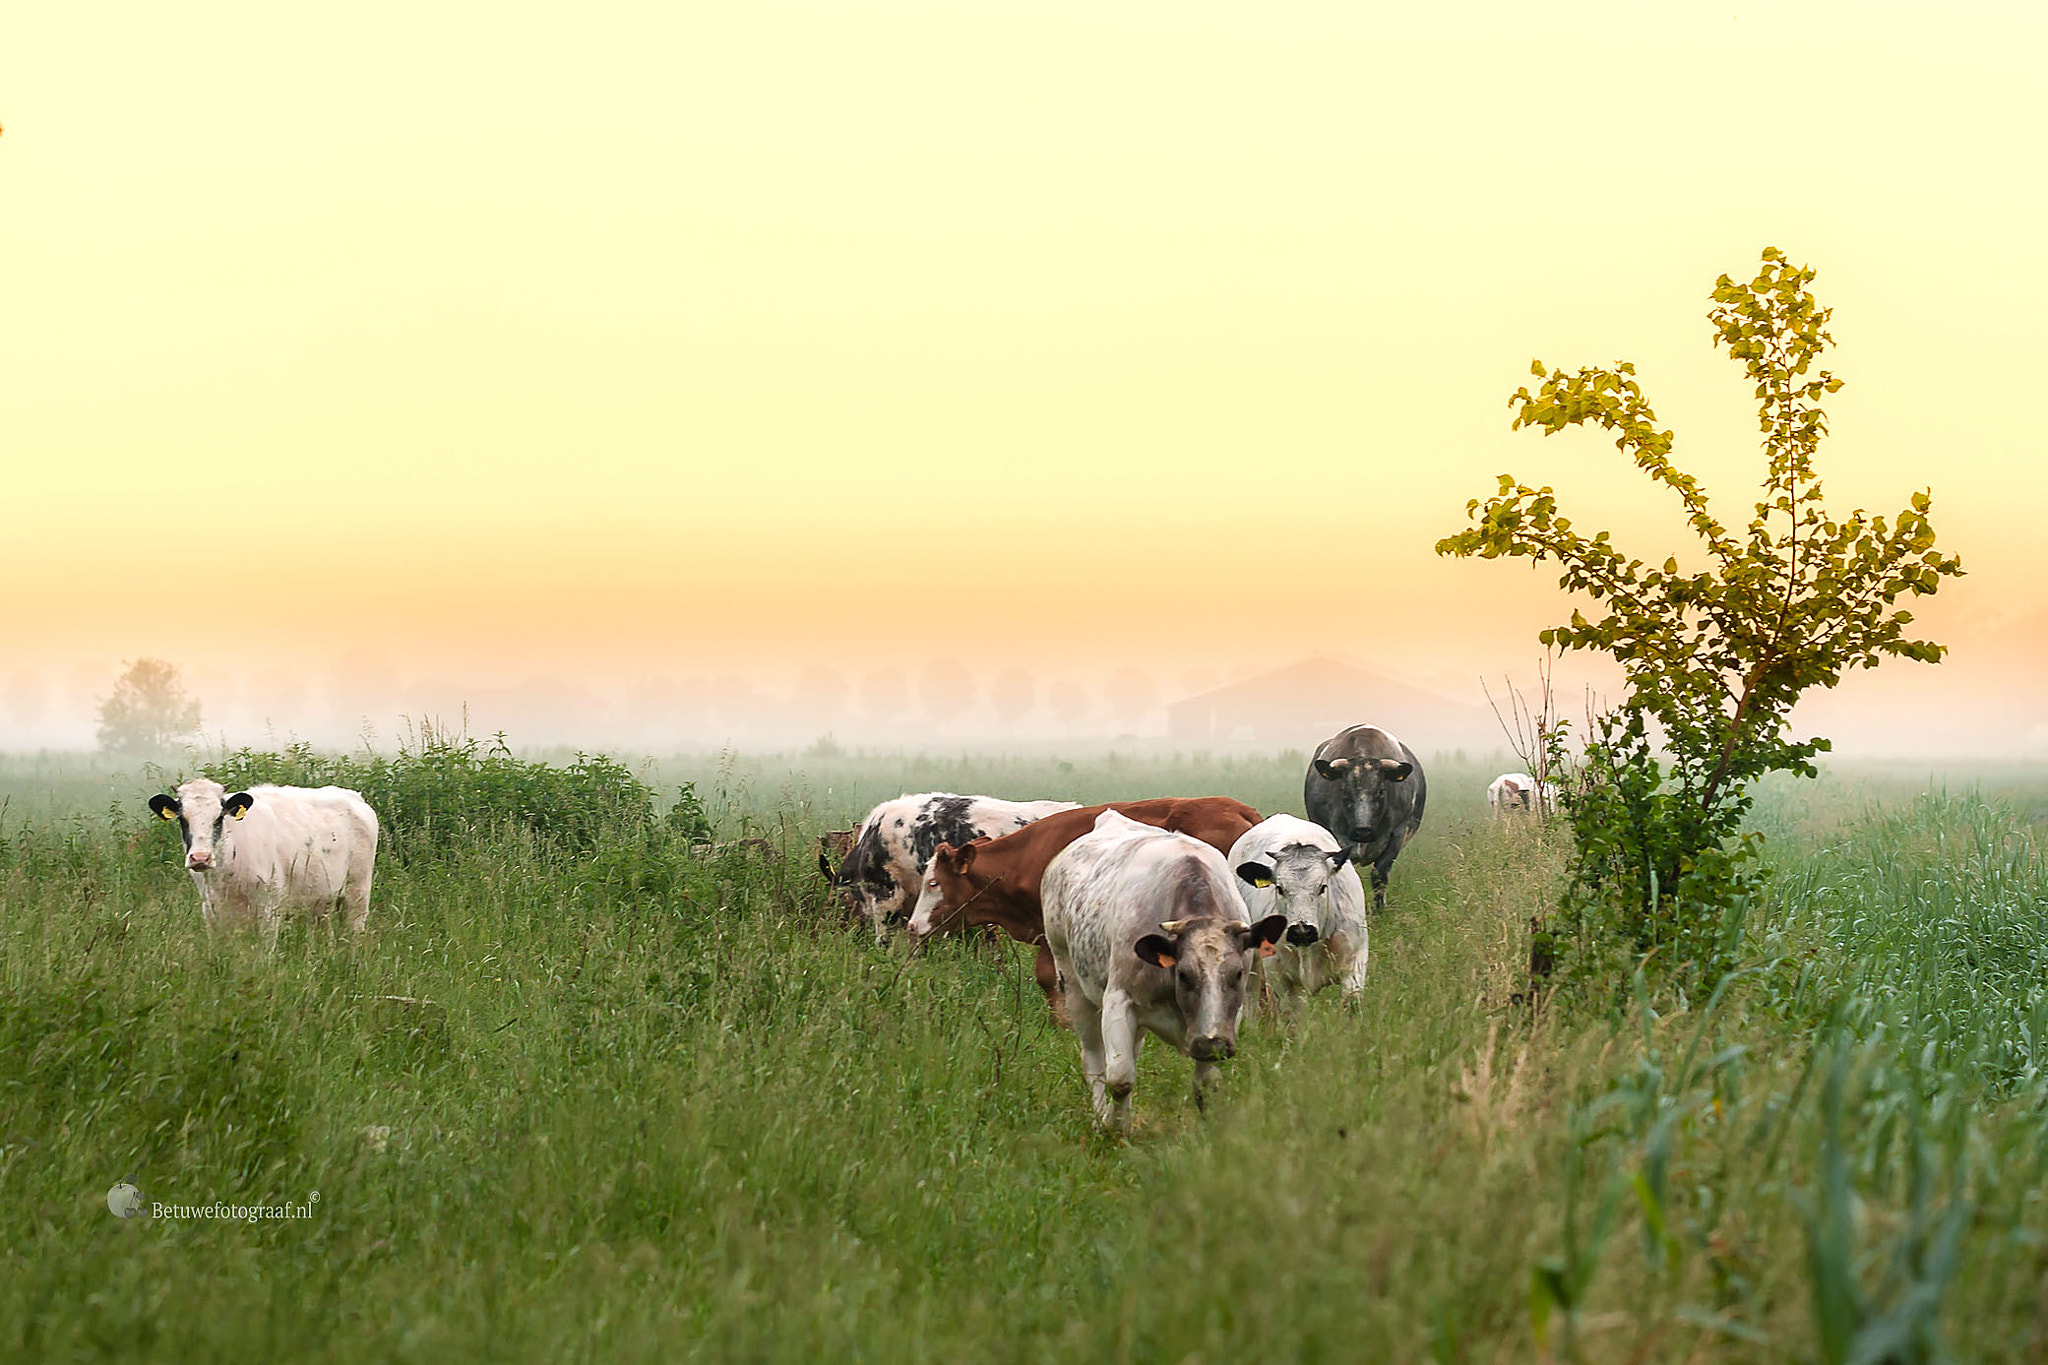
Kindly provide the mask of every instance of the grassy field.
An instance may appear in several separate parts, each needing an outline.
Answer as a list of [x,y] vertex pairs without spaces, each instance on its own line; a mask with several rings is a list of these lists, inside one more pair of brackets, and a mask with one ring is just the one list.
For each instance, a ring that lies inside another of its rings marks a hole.
[[[1298,812],[1300,756],[1249,760],[673,759],[656,776],[695,780],[723,834],[766,836],[783,854],[689,854],[642,836],[571,859],[510,833],[483,834],[453,857],[381,868],[366,942],[288,931],[276,955],[204,933],[172,830],[144,819],[149,776],[17,758],[0,772],[0,1359],[21,1359],[1151,1361],[2044,1359],[2048,1346],[2048,869],[2039,821],[2048,782],[2021,772],[1938,792],[1900,773],[1772,786],[1757,811],[1777,868],[1769,900],[1748,909],[1748,967],[1715,1001],[1648,1000],[1603,1018],[1532,1018],[1517,1004],[1525,931],[1563,862],[1555,832],[1481,817],[1488,767],[1432,764],[1430,821],[1399,864],[1360,1003],[1318,997],[1290,1030],[1253,1018],[1207,1117],[1194,1112],[1185,1058],[1147,1050],[1128,1143],[1092,1132],[1073,1039],[1050,1025],[1019,948],[878,946],[827,911],[808,842],[883,796],[933,787],[1079,799],[1220,792]],[[159,1203],[298,1204],[310,1217],[252,1222],[111,1217],[104,1196],[123,1177]]]

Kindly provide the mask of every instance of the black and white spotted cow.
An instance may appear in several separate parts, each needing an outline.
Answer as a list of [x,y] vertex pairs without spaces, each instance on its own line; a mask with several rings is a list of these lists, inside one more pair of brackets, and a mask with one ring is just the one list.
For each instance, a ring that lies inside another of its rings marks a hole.
[[978,838],[1003,837],[1053,812],[1075,808],[1076,803],[1059,801],[1017,802],[982,796],[935,792],[903,796],[876,806],[863,821],[852,847],[834,873],[821,854],[820,864],[832,884],[856,897],[879,939],[885,938],[889,924],[903,921],[912,909],[935,849],[942,843],[960,847]]

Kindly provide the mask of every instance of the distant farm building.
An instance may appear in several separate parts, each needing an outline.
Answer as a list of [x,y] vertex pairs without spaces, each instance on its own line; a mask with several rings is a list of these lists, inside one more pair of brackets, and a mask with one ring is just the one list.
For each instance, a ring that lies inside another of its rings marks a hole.
[[1463,748],[1490,750],[1501,744],[1501,733],[1490,711],[1404,683],[1331,657],[1315,657],[1167,704],[1168,739],[1177,745],[1214,748],[1307,749],[1350,725],[1366,723],[1389,729],[1425,757],[1436,751]]

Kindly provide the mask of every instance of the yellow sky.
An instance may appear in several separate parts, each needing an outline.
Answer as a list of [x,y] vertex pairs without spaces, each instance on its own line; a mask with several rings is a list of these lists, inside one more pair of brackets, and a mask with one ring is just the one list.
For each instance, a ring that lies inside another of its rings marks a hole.
[[1820,268],[1845,380],[1823,464],[1838,499],[1894,507],[1931,482],[1938,527],[1972,572],[1929,618],[1982,649],[1954,686],[2008,685],[2047,646],[2048,580],[2038,569],[2048,185],[2037,65],[2048,23],[2039,6],[1500,4],[1437,6],[1138,4],[427,5],[21,5],[0,25],[0,576],[13,588],[0,668],[64,678],[143,653],[246,678],[379,654],[404,676],[630,678],[830,664],[849,674],[943,657],[1085,675],[1137,661],[1165,676],[1314,643],[1443,687],[1528,660],[1557,594],[1524,568],[1436,561],[1429,548],[1503,469],[1559,486],[1581,516],[1662,557],[1677,522],[1595,438],[1509,434],[1505,402],[1535,355],[1563,365],[1633,358],[1688,467],[1744,505],[1759,462],[1739,370],[1709,348],[1705,293],[1771,243]]

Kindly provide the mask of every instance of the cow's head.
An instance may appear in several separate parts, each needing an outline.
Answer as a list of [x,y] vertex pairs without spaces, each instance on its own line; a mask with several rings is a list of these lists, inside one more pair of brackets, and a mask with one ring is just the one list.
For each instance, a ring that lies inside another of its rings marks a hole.
[[988,880],[972,871],[981,847],[988,839],[977,839],[956,847],[948,842],[939,844],[924,871],[915,906],[909,924],[910,932],[919,939],[939,931],[957,931],[971,924],[989,922],[971,918],[975,899],[988,888]]
[[246,790],[229,794],[221,784],[207,779],[194,779],[179,786],[173,795],[158,794],[149,799],[148,806],[161,820],[178,822],[186,851],[185,867],[200,873],[214,866],[227,819],[243,819],[256,800]]
[[1335,872],[1345,864],[1346,856],[1342,850],[1326,850],[1305,844],[1293,844],[1271,851],[1264,861],[1247,861],[1234,869],[1240,880],[1255,891],[1270,891],[1273,905],[1289,922],[1285,941],[1297,947],[1307,947],[1320,939],[1320,925],[1328,918],[1330,882]]
[[1244,1005],[1246,971],[1251,955],[1269,955],[1287,930],[1287,916],[1275,913],[1250,926],[1239,919],[1193,918],[1162,922],[1158,933],[1144,935],[1133,946],[1138,959],[1169,976],[1186,1032],[1189,1055],[1200,1061],[1226,1060],[1234,1055],[1237,1029]]
[[1407,781],[1415,769],[1412,763],[1396,758],[1318,758],[1312,761],[1315,774],[1338,788],[1341,817],[1332,823],[1332,833],[1348,845],[1374,846],[1389,833],[1396,819],[1391,804],[1399,784]]
[[858,913],[863,909],[858,877],[849,865],[859,830],[827,831],[818,838],[817,864],[824,880],[833,890],[837,901],[848,914]]

